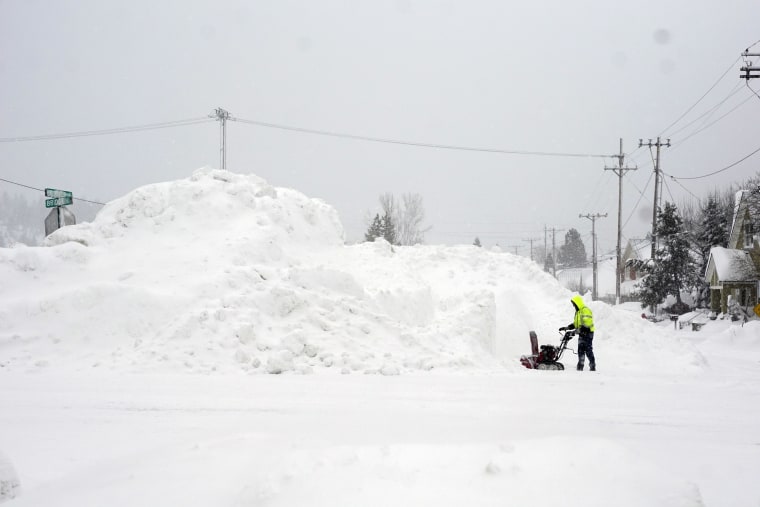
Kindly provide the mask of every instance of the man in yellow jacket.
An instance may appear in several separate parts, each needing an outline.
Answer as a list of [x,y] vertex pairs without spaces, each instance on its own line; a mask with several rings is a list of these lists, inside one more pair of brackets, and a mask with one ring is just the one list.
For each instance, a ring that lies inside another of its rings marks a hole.
[[590,371],[596,371],[596,367],[595,358],[593,350],[593,338],[595,329],[593,321],[593,317],[591,309],[585,305],[580,295],[576,295],[571,298],[571,302],[575,310],[574,321],[566,327],[561,327],[559,331],[577,329],[579,337],[578,346],[578,359],[577,370],[581,372],[584,368],[585,355],[589,360]]

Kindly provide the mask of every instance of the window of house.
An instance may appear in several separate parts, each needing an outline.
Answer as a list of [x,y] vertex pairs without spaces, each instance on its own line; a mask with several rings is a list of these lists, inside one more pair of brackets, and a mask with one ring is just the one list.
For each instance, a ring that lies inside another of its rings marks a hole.
[[752,222],[745,222],[744,227],[744,248],[750,248],[753,246],[754,238],[754,228]]

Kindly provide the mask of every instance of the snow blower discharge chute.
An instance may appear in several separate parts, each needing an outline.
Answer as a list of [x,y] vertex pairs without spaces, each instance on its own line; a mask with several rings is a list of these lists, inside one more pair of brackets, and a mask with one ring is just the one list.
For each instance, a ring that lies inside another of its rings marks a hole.
[[573,349],[569,349],[568,344],[575,334],[575,330],[566,330],[563,335],[559,346],[551,345],[541,345],[539,348],[537,335],[535,331],[530,331],[530,337],[532,352],[529,356],[523,355],[520,359],[522,365],[529,369],[546,370],[564,370],[564,365],[558,361],[562,356],[564,351],[568,349],[575,353]]

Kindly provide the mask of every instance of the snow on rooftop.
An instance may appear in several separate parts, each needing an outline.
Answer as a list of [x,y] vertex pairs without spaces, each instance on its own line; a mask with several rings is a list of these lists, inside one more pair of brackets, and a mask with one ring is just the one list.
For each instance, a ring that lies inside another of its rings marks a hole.
[[712,263],[718,275],[719,280],[723,282],[730,281],[749,281],[756,280],[758,275],[748,252],[742,250],[732,249],[721,247],[713,247],[710,252]]
[[[106,205],[93,222],[66,227],[51,235],[44,246],[0,250],[0,338],[3,344],[0,365],[8,369],[111,369],[121,371],[238,371],[254,373],[321,372],[397,374],[416,371],[520,368],[519,356],[530,351],[528,332],[535,329],[542,343],[559,342],[557,328],[572,321],[571,293],[529,259],[473,246],[434,246],[394,247],[383,241],[346,246],[336,210],[327,204],[290,189],[273,187],[258,177],[202,168],[186,179],[141,187]],[[597,302],[588,302],[596,315],[596,346],[610,345],[604,361],[609,367],[645,371],[666,365],[669,371],[700,371],[704,361],[694,347],[680,340],[664,339],[659,330],[638,316]]]

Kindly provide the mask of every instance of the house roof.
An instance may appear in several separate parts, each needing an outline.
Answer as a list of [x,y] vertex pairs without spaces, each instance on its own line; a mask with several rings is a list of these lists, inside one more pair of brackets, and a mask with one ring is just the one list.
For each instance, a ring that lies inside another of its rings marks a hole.
[[748,252],[742,250],[719,247],[713,247],[710,252],[710,257],[708,261],[706,277],[709,281],[713,272],[717,272],[718,280],[722,282],[733,281],[752,281],[758,279],[758,274],[756,269]]

